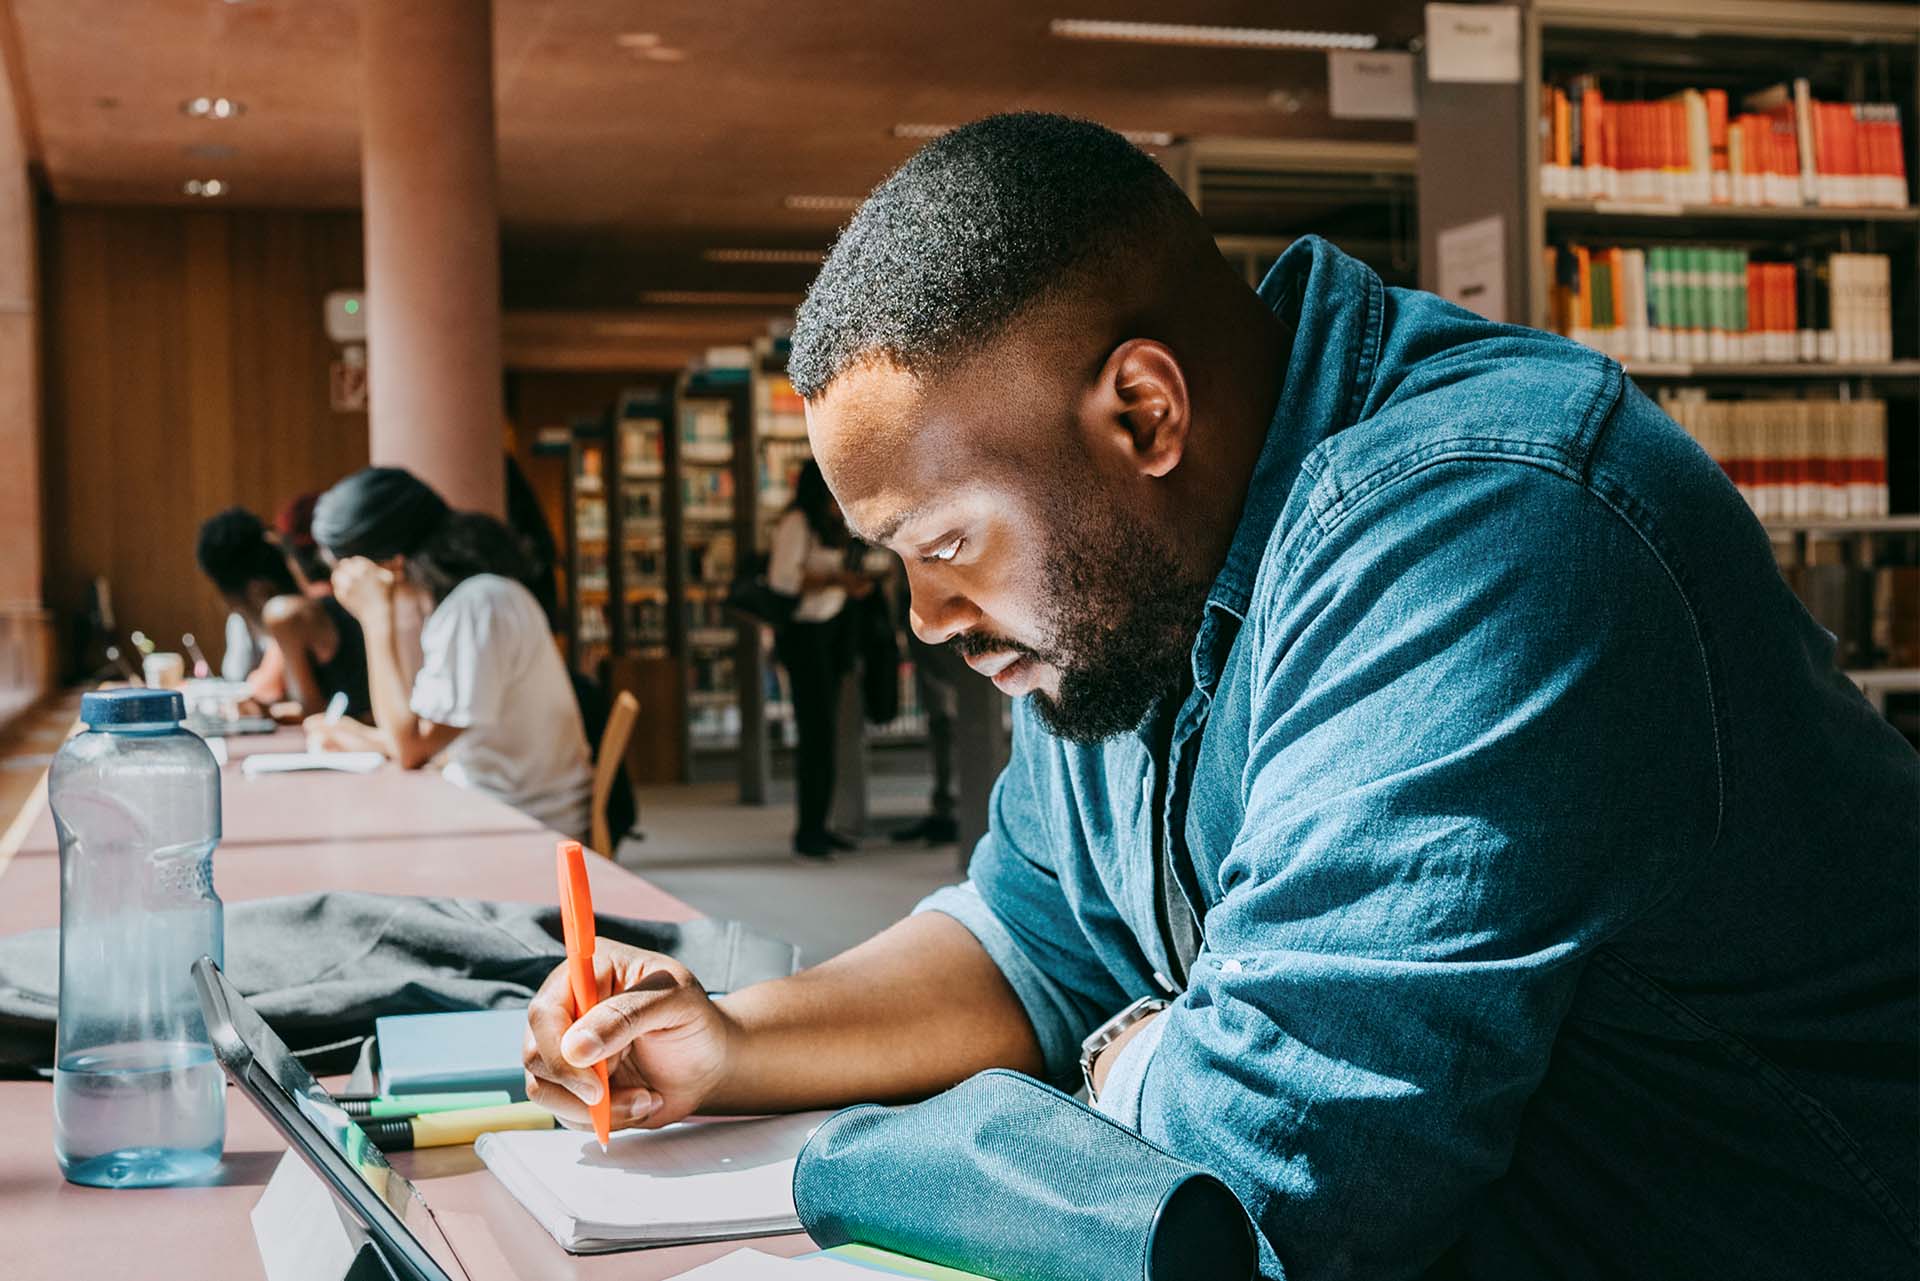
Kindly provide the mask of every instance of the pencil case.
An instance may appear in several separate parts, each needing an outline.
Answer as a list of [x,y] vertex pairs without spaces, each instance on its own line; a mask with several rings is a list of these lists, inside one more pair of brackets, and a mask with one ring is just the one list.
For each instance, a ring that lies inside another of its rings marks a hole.
[[1252,1226],[1240,1202],[1221,1180],[1047,1085],[1009,1070],[984,1072],[925,1102],[901,1107],[866,1105],[838,1112],[817,1130],[795,1163],[794,1198],[802,1226],[825,1248],[858,1242],[989,1277],[1085,1281],[1241,1281],[1254,1275],[1258,1260]]

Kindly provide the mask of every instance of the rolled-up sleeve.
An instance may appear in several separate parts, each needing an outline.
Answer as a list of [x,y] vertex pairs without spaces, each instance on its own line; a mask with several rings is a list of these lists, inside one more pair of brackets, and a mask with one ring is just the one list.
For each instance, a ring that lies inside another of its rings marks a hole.
[[1049,1081],[1068,1089],[1079,1080],[1079,1047],[1087,1034],[1129,1000],[1084,933],[1051,859],[1059,854],[1049,836],[1046,805],[1059,803],[1035,786],[1030,730],[1024,728],[1025,710],[1016,714],[1011,760],[992,791],[988,831],[976,847],[969,866],[970,880],[929,895],[915,911],[941,911],[969,929],[994,961],[1022,1003],[1042,1049]]
[[1219,873],[1225,893],[1205,918],[1206,947],[1146,1066],[1139,1125],[1143,1135],[1211,1168],[1233,1186],[1261,1230],[1266,1275],[1394,1277],[1420,1275],[1454,1238],[1472,1197],[1506,1169],[1523,1109],[1540,1082],[1586,957],[1669,889],[1716,829],[1718,777],[1706,672],[1686,604],[1662,565],[1628,526],[1575,484],[1520,475],[1460,491],[1435,478],[1365,536],[1336,526],[1292,579],[1316,585],[1249,623],[1256,671],[1243,819]]

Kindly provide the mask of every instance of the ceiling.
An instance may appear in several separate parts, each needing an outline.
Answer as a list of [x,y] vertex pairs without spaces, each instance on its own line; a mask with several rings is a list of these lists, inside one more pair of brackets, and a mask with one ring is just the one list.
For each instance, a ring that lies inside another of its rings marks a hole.
[[[679,246],[823,245],[847,211],[788,209],[787,195],[859,196],[918,145],[892,136],[894,124],[950,124],[1008,108],[1060,109],[1126,129],[1192,134],[1406,140],[1410,126],[1332,121],[1326,116],[1324,54],[1066,42],[1048,34],[1050,17],[1089,17],[1371,32],[1393,46],[1419,31],[1417,0],[1297,0],[1284,6],[1240,0],[1061,0],[1057,6],[1009,0],[935,4],[909,0],[649,0],[494,0],[502,222],[509,239],[594,238]],[[11,0],[10,54],[25,84],[31,147],[57,200],[151,204],[181,202],[186,178],[221,177],[231,205],[347,207],[358,203],[357,0]],[[236,98],[246,110],[230,120],[189,119],[180,104],[200,94]]]

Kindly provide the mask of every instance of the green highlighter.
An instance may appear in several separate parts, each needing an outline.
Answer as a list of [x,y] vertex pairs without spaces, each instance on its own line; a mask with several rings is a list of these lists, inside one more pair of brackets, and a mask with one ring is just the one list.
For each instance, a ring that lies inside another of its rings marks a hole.
[[395,1096],[367,1095],[335,1095],[335,1101],[348,1116],[357,1119],[407,1119],[418,1115],[483,1107],[504,1106],[513,1101],[507,1090],[446,1092]]

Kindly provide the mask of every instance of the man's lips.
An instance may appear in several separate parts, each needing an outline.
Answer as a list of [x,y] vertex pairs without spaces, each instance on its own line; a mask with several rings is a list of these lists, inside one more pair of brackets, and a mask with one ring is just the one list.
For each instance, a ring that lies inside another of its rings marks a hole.
[[1025,656],[1015,651],[999,651],[982,655],[965,655],[964,660],[970,668],[979,674],[990,679],[1018,662]]

